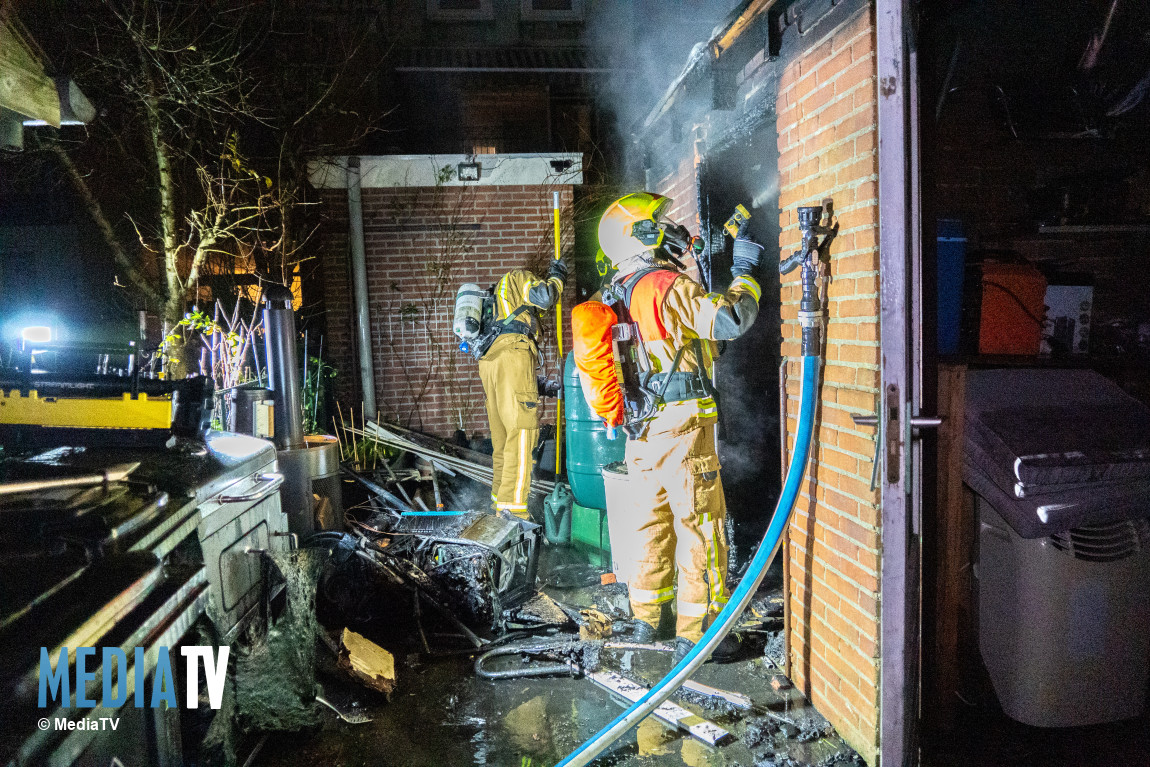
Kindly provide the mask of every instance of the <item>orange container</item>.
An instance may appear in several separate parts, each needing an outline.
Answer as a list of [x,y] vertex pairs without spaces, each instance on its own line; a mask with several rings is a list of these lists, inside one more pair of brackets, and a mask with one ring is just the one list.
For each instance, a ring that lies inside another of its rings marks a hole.
[[979,339],[979,354],[989,354],[1034,356],[1039,353],[1044,311],[1044,301],[1047,284],[1045,277],[1035,268],[1027,264],[986,263],[982,268],[982,293]]

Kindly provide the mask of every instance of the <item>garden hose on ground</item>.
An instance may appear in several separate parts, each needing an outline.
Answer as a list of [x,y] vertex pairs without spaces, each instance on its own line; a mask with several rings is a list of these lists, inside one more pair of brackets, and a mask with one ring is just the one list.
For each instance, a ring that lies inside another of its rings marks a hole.
[[529,638],[522,641],[493,648],[476,658],[474,669],[477,676],[489,680],[559,675],[579,675],[583,670],[578,664],[563,662],[533,665],[498,671],[490,671],[485,668],[487,661],[496,657],[520,655],[561,655],[574,653],[588,647],[595,647],[618,650],[645,650],[657,652],[673,652],[673,645],[610,640],[582,640],[573,635],[538,638]]
[[[776,508],[770,524],[743,578],[722,610],[700,640],[672,670],[645,695],[555,767],[583,767],[589,764],[615,741],[675,693],[706,660],[731,629],[752,599],[777,552],[799,494],[813,438],[821,359],[823,314],[819,289],[819,248],[803,248],[810,255],[802,264],[801,282],[802,292],[798,315],[801,332],[802,375],[799,418],[794,452]],[[805,232],[820,221],[822,208],[800,208],[800,226]]]
[[780,545],[783,532],[788,524],[791,512],[799,494],[810,449],[815,411],[820,357],[812,355],[802,357],[802,387],[799,423],[794,452],[781,495],[771,522],[745,576],[733,593],[728,603],[696,645],[673,669],[642,698],[560,763],[556,767],[582,767],[591,763],[599,754],[671,696],[705,661],[730,630],[756,592]]
[[569,648],[574,649],[579,643],[577,639],[563,638],[558,640],[533,640],[495,648],[484,653],[475,659],[474,670],[478,677],[490,680],[558,675],[574,675],[578,673],[577,667],[563,662],[530,665],[517,668],[495,671],[490,671],[485,668],[486,661],[496,657],[525,654],[530,655],[546,653],[555,653]]

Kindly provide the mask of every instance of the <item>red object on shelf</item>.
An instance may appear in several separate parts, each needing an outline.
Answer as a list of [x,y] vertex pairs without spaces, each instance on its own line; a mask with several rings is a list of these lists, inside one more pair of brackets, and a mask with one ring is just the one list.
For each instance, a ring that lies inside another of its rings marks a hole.
[[1027,264],[985,263],[982,268],[982,294],[979,339],[979,353],[984,354],[1035,356],[1039,353],[1043,323],[1044,303],[1047,281],[1037,269]]

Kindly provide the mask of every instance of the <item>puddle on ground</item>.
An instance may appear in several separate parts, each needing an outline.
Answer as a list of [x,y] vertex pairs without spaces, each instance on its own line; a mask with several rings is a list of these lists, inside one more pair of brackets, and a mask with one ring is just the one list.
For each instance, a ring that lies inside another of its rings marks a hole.
[[[319,732],[277,736],[268,741],[255,764],[270,767],[324,766],[449,767],[551,767],[621,713],[624,708],[588,680],[565,677],[488,680],[476,678],[470,654],[433,658],[417,654],[415,644],[408,648],[394,648],[399,682],[390,702],[349,681],[326,675],[322,679],[329,699],[374,717],[370,724],[349,725],[326,713]],[[768,682],[773,669],[760,658],[722,666],[708,664],[695,675],[697,681],[750,695],[758,711],[745,713],[725,706],[702,707],[681,703],[731,731],[737,740],[722,747],[711,747],[650,718],[622,738],[595,764],[628,767],[657,765],[701,767],[831,764],[839,754],[849,764],[850,751],[837,736],[817,737],[805,743],[779,736],[779,722],[763,718],[768,710],[798,724],[800,730],[818,717],[795,690],[774,691]],[[647,684],[657,680],[671,665],[669,654],[644,651],[604,650],[602,664]],[[594,586],[584,572],[569,569],[570,581],[544,589],[556,598],[582,606],[596,605],[602,610],[612,599]],[[498,659],[499,668],[513,668],[519,661],[511,657]]]
[[[266,747],[258,764],[275,765],[386,765],[390,767],[427,767],[434,765],[543,767],[556,764],[621,712],[622,708],[588,681],[566,678],[485,681],[473,678],[470,661],[443,660],[417,669],[400,667],[401,683],[390,704],[367,708],[375,722],[352,726],[331,718],[318,735],[308,738],[297,736],[287,748]],[[754,764],[749,750],[737,743],[717,749],[671,732],[656,721],[648,720],[636,731],[621,739],[604,765],[654,764],[712,766]],[[361,696],[358,690],[343,690]]]

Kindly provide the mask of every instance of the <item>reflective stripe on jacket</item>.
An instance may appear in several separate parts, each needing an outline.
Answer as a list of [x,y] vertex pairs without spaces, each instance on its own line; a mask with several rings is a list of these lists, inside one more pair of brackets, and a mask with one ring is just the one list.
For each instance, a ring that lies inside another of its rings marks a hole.
[[561,294],[564,285],[556,276],[542,281],[527,269],[517,269],[509,272],[500,279],[495,288],[495,320],[500,321],[505,320],[521,306],[527,307],[515,314],[514,319],[529,325],[534,333],[537,329],[537,312],[551,308]]

